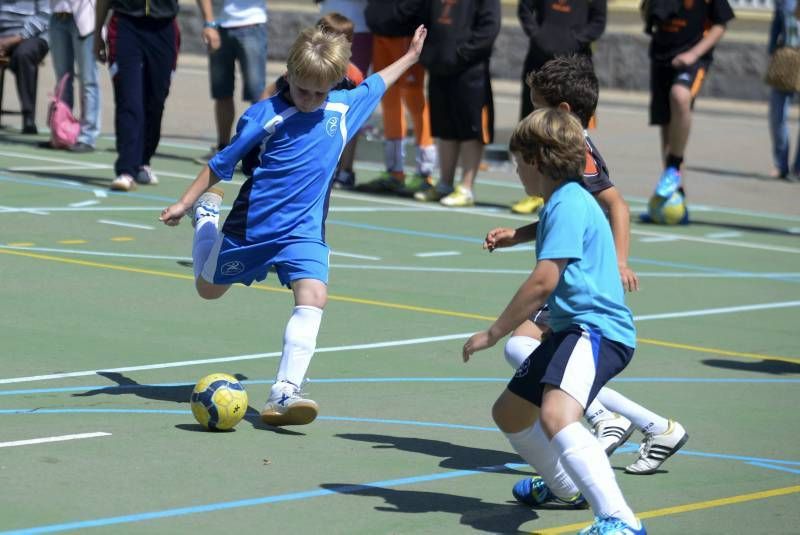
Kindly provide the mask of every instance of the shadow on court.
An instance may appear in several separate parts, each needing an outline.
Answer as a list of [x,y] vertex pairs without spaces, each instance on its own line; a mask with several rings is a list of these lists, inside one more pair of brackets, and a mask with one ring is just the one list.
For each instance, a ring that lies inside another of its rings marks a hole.
[[[443,458],[439,466],[449,469],[483,471],[483,467],[489,467],[493,469],[485,471],[497,472],[496,467],[512,463],[523,463],[520,457],[514,453],[469,447],[442,441],[409,437],[368,434],[337,434],[336,436],[343,439],[374,443],[373,449],[395,449]],[[516,473],[522,475],[530,475],[525,471],[521,471],[510,468],[500,470],[504,473]]]
[[746,362],[723,359],[705,359],[701,362],[708,366],[739,371],[766,373],[775,375],[792,374],[800,374],[800,364],[786,361],[766,359],[759,362],[751,361]]
[[503,504],[485,502],[479,498],[460,496],[444,493],[403,490],[362,485],[334,484],[321,484],[320,487],[342,494],[381,498],[386,502],[386,506],[375,506],[375,511],[412,514],[442,512],[460,515],[460,524],[479,531],[494,533],[521,533],[520,526],[524,523],[538,518],[538,514],[529,508],[516,504],[507,503]]
[[[164,385],[153,385],[141,384],[118,372],[97,372],[97,374],[118,384],[104,388],[90,390],[86,392],[71,394],[75,397],[87,397],[99,395],[110,395],[115,396],[131,394],[144,399],[188,404],[194,385],[186,384]],[[272,426],[262,423],[260,419],[260,412],[249,405],[243,419],[257,429],[271,431],[278,434],[287,435],[303,436],[306,434],[286,429]],[[199,424],[176,424],[176,428],[186,431],[198,431],[209,432]],[[237,373],[232,375],[240,382],[248,379],[245,375]]]

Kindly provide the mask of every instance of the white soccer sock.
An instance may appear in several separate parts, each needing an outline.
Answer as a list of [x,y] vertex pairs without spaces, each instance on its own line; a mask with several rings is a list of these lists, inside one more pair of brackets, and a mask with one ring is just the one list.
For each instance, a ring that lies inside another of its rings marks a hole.
[[669,426],[669,420],[655,413],[636,403],[617,392],[604,386],[599,392],[597,398],[610,410],[620,414],[627,418],[641,431],[646,434],[654,433],[659,434],[665,432]]
[[549,440],[543,431],[538,420],[533,426],[517,433],[504,433],[512,446],[523,459],[535,469],[538,474],[542,477],[550,490],[558,497],[567,500],[571,499],[580,491],[561,465],[557,453],[551,445]]
[[196,223],[194,232],[192,252],[193,264],[193,268],[195,279],[199,277],[207,260],[218,235],[218,217],[201,217]]
[[275,382],[288,381],[299,387],[304,379],[315,350],[317,336],[320,326],[323,310],[312,306],[295,306],[285,329],[283,349]]
[[627,504],[617,483],[608,459],[598,441],[577,421],[565,427],[554,436],[551,443],[553,449],[559,453],[559,459],[565,470],[578,487],[591,506],[595,516],[614,516],[633,526],[639,525],[633,512]]
[[427,176],[433,175],[433,174],[437,167],[438,154],[436,145],[435,144],[424,147],[422,146],[417,146],[416,159],[417,171],[420,175]]
[[404,139],[386,139],[384,143],[385,158],[386,168],[388,172],[404,172],[405,152]]
[[607,409],[598,399],[596,396],[586,409],[584,413],[585,418],[591,426],[595,426],[599,422],[613,418],[614,414]]
[[504,354],[507,361],[516,371],[522,364],[541,343],[534,338],[526,336],[513,336],[509,338],[504,347]]

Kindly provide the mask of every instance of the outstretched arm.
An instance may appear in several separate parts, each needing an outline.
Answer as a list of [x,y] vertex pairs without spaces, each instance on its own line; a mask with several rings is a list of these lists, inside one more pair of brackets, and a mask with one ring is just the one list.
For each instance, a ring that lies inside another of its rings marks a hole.
[[596,198],[608,215],[609,221],[612,231],[622,285],[625,291],[635,291],[639,289],[639,282],[638,277],[634,271],[628,267],[628,262],[630,235],[630,212],[627,204],[616,187],[610,187],[597,194]]
[[419,59],[427,33],[427,29],[421,24],[416,30],[408,50],[403,56],[393,63],[377,73],[383,80],[387,88],[391,85],[410,67],[416,63]]

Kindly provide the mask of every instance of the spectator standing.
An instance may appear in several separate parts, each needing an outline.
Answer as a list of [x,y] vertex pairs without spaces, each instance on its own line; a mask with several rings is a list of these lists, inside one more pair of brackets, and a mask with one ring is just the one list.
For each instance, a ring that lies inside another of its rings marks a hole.
[[238,62],[242,80],[242,98],[252,103],[257,102],[261,97],[266,84],[267,42],[267,12],[265,0],[225,0],[221,3],[208,0],[196,0],[204,21],[202,37],[208,49],[210,86],[214,107],[217,136],[217,143],[208,154],[198,159],[198,163],[204,163],[229,144],[235,116],[234,89],[236,63]]
[[[604,34],[607,17],[607,0],[563,0],[556,2],[549,2],[545,0],[519,0],[517,14],[522,27],[529,40],[528,48],[522,73],[520,120],[533,111],[526,80],[529,73],[537,71],[548,61],[558,56],[577,54],[591,57],[592,53],[591,44]],[[529,214],[536,212],[543,204],[543,198],[536,196],[527,196],[511,206],[511,210],[516,213]]]
[[15,75],[17,91],[22,114],[22,134],[38,134],[35,120],[38,68],[49,49],[47,32],[50,16],[49,0],[1,0],[0,5],[0,62],[7,64]]
[[83,153],[93,151],[100,131],[101,119],[101,99],[98,81],[98,71],[93,51],[93,32],[95,28],[95,6],[93,0],[50,0],[52,12],[49,27],[49,37],[52,48],[52,59],[56,79],[60,80],[67,73],[71,77],[65,88],[64,101],[74,109],[74,85],[76,64],[80,91],[80,131],[76,143],[68,147],[69,151]]
[[[425,68],[418,63],[407,70],[397,83],[387,90],[381,102],[384,136],[384,161],[387,169],[375,179],[359,188],[364,191],[380,193],[391,192],[413,193],[431,187],[432,175],[436,166],[437,152],[431,133],[428,103],[425,94]],[[366,13],[367,23],[373,34],[373,68],[378,71],[391,64],[406,53],[418,23],[417,6],[415,0],[369,0]],[[411,115],[416,143],[416,173],[407,181],[404,171],[405,157],[405,139],[407,131],[406,110]]]
[[[155,185],[159,181],[149,165],[160,140],[162,114],[173,74],[176,68],[180,36],[177,24],[178,0],[97,0],[94,39],[95,56],[102,63],[108,62],[113,84],[115,104],[115,124],[117,159],[114,164],[116,177],[111,184],[111,190],[126,191],[134,189],[136,184]],[[110,11],[112,12],[107,28],[107,43],[102,32]]]
[[[713,60],[713,49],[725,32],[727,22],[734,18],[734,14],[727,0],[687,0],[676,3],[675,10],[669,14],[665,12],[655,19],[659,9],[663,9],[665,4],[649,0],[642,5],[647,32],[653,33],[649,51],[651,62],[650,82],[651,86],[650,125],[659,125],[661,137],[661,153],[664,168],[655,190],[655,195],[668,200],[677,189],[684,193],[681,170],[690,131],[692,108]],[[641,219],[649,221],[649,216],[645,213]],[[688,211],[684,219],[688,223]]]
[[[798,139],[798,146],[792,166],[789,165],[789,153],[790,139],[788,125],[788,116],[790,107],[795,98],[795,92],[787,92],[771,87],[769,105],[769,123],[772,145],[773,177],[780,178],[794,182],[798,181],[800,173],[800,135]],[[768,46],[768,54],[772,55],[778,47],[786,46],[795,48],[800,47],[800,34],[795,13],[796,7],[796,0],[775,0],[773,19],[771,25]]]
[[[428,40],[420,61],[428,69],[429,77],[428,89],[432,134],[438,141],[438,155],[440,163],[440,179],[435,187],[415,193],[414,198],[421,201],[437,201],[450,208],[474,205],[473,187],[486,144],[491,143],[493,136],[493,101],[489,65],[493,45],[500,31],[501,9],[499,0],[464,0],[456,2],[427,1],[422,4],[421,16],[429,30]],[[460,160],[462,170],[461,183],[454,187],[455,173]]]

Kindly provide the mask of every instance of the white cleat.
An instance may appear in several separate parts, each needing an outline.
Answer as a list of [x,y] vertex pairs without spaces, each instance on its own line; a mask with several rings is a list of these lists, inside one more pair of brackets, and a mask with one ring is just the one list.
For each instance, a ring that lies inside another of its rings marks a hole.
[[650,434],[646,435],[645,440],[640,447],[639,454],[639,458],[632,464],[626,467],[625,471],[630,474],[645,475],[655,473],[658,468],[671,456],[677,452],[687,441],[689,437],[683,426],[677,422],[670,420],[668,428],[664,433],[658,434]]
[[280,382],[273,385],[268,399],[261,413],[261,421],[266,424],[275,426],[294,425],[305,425],[314,421],[318,414],[319,410],[318,404],[312,400],[303,398],[299,388],[291,383],[287,382]]
[[607,456],[611,456],[614,451],[620,446],[625,443],[634,431],[634,426],[630,420],[618,414],[614,414],[613,418],[602,420],[593,426],[593,432],[598,441],[599,441]]

